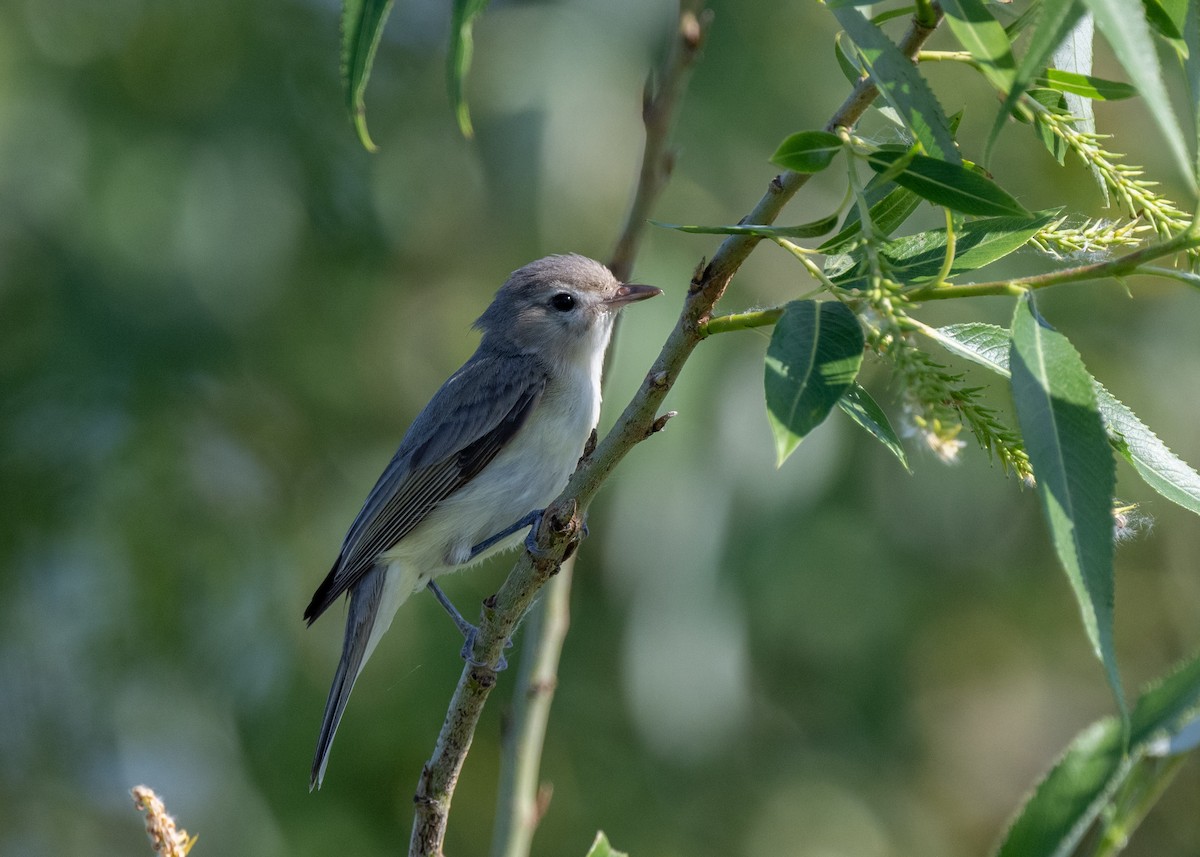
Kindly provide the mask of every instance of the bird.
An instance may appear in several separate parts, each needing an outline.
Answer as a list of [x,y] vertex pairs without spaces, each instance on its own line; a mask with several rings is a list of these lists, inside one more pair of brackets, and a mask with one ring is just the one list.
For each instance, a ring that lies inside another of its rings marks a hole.
[[325,707],[310,777],[310,792],[323,782],[332,743],[356,680],[401,605],[421,588],[430,588],[464,635],[463,657],[469,660],[476,629],[459,614],[434,580],[518,544],[523,528],[533,533],[541,511],[565,487],[600,416],[602,367],[616,316],[624,306],[662,294],[658,287],[620,282],[604,264],[579,254],[547,256],[513,271],[474,325],[482,334],[477,350],[438,390],[410,426],[346,534],[335,562],[303,613],[309,626],[345,593],[349,602],[342,652]]

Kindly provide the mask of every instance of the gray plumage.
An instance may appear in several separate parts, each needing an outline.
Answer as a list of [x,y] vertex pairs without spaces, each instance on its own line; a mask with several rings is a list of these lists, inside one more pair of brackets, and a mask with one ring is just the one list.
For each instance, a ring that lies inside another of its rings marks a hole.
[[445,382],[416,418],[347,533],[337,560],[303,613],[309,625],[345,592],[350,597],[343,651],[328,698],[312,770],[311,787],[321,784],[332,742],[356,678],[404,599],[439,575],[461,568],[518,542],[517,533],[473,557],[472,548],[546,505],[564,486],[599,415],[601,366],[616,312],[627,303],[660,293],[653,287],[621,285],[603,265],[582,255],[544,257],[514,272],[475,324],[483,335],[476,353]]

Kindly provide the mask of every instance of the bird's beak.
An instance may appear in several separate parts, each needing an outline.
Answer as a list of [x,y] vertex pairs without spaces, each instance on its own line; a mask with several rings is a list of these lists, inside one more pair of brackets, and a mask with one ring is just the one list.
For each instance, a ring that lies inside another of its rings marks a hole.
[[662,294],[662,289],[647,285],[625,284],[618,288],[615,295],[607,300],[606,304],[614,308],[619,308],[627,304],[647,299]]

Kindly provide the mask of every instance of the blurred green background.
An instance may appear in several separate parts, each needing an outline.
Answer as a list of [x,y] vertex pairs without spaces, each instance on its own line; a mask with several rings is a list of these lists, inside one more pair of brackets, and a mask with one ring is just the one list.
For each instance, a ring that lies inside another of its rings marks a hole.
[[[342,634],[340,609],[308,631],[299,618],[368,490],[418,408],[476,345],[469,326],[509,270],[550,251],[608,255],[625,212],[640,152],[640,87],[674,20],[666,0],[495,3],[479,24],[470,93],[478,140],[460,139],[447,104],[443,69],[449,2],[400,0],[384,36],[367,100],[377,156],[359,148],[341,105],[336,2],[13,0],[0,8],[0,855],[148,855],[127,789],[146,782],[199,840],[193,855],[396,854],[407,848],[413,792],[461,668],[457,633],[430,597],[406,605],[355,691],[320,793],[307,793],[308,766]],[[632,855],[984,855],[1026,789],[1076,731],[1113,707],[1063,575],[1053,562],[1035,498],[971,445],[952,468],[912,445],[913,476],[838,413],[777,472],[760,393],[765,332],[725,335],[701,347],[672,396],[670,429],[633,452],[601,493],[581,557],[543,772],[555,789],[534,853],[582,856],[598,827]],[[833,59],[831,17],[815,3],[722,2],[677,128],[678,171],[655,216],[671,222],[735,222],[756,200],[773,172],[765,161],[786,133],[821,125],[847,91]],[[1091,369],[1187,460],[1200,464],[1200,297],[1172,284],[1075,286],[1044,297],[1043,312],[1078,345]],[[1117,646],[1132,690],[1198,646],[1200,524],[1146,490],[1123,464],[1119,491],[1155,518],[1154,531],[1118,549]],[[715,240],[651,229],[634,275],[668,293],[630,313],[621,332],[604,421],[610,423],[665,339],[694,266]],[[1102,214],[1085,170],[1057,167],[1025,127],[1004,133],[992,171],[1030,209],[1065,204]],[[483,855],[491,832],[499,726],[512,686],[503,674],[454,800],[447,852]],[[1200,776],[1192,763],[1134,841],[1130,855],[1196,853]],[[772,304],[811,288],[789,257],[763,245],[731,286],[725,309]],[[1178,199],[1183,195],[1137,101],[1099,107],[1099,124]],[[950,112],[964,106],[963,145],[978,156],[996,104],[985,85],[945,63],[927,71]],[[783,220],[802,223],[837,207],[842,192],[834,170],[809,186]],[[507,571],[501,559],[446,584],[469,616]],[[1008,320],[1010,301],[929,307],[927,321]],[[901,411],[885,370],[874,364],[865,380],[895,418]],[[1018,254],[1006,270],[1031,271],[1039,260]],[[891,134],[877,118],[864,131]]]

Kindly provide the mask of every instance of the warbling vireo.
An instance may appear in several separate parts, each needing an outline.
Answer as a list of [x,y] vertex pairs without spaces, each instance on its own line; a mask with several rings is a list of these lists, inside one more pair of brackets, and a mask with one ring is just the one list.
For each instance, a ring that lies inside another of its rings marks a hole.
[[324,776],[329,750],[355,681],[401,604],[418,589],[430,587],[467,638],[462,654],[469,658],[476,630],[457,613],[433,580],[517,544],[520,530],[535,524],[542,509],[564,488],[600,415],[602,364],[616,314],[624,305],[660,294],[658,287],[621,284],[603,264],[577,254],[538,259],[513,273],[475,324],[483,337],[474,355],[443,384],[412,424],[345,537],[338,559],[304,611],[310,625],[344,592],[350,597],[343,650],[328,699],[311,773],[310,788],[319,787]]

